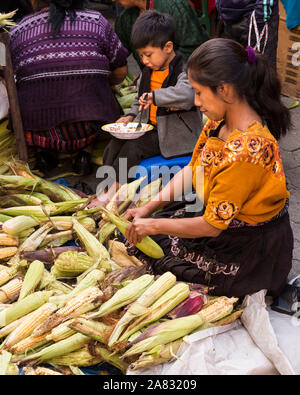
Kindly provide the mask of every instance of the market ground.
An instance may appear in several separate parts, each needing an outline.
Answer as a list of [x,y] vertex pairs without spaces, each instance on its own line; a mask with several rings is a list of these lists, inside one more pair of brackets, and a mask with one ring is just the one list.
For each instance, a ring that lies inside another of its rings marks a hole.
[[[288,188],[290,192],[290,206],[289,210],[292,228],[294,235],[294,243],[293,266],[289,276],[290,281],[300,274],[300,106],[299,106],[291,110],[292,119],[293,123],[293,127],[289,134],[282,138],[279,143],[287,180]],[[95,166],[93,174],[83,180],[95,191],[98,183],[96,176],[97,167]],[[106,18],[113,24],[114,20],[114,14],[111,7],[101,5],[101,11]],[[135,74],[138,74],[138,68],[136,63],[132,56],[129,59],[129,70]],[[283,97],[284,104],[288,105],[294,101],[294,99]],[[74,176],[66,179],[72,185],[78,181]],[[62,169],[59,170],[61,173]]]

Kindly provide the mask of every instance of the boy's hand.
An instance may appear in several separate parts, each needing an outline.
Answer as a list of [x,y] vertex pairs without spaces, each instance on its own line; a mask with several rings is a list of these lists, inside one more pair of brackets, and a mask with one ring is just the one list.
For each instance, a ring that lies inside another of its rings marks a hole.
[[152,93],[148,93],[148,97],[146,101],[145,98],[146,93],[144,93],[139,99],[139,105],[140,103],[139,111],[143,110],[142,109],[143,106],[145,110],[146,109],[151,105],[153,104],[153,97]]
[[115,122],[118,123],[124,123],[122,124],[126,125],[131,122],[133,121],[134,117],[133,115],[127,115],[129,116],[125,116],[120,118]]

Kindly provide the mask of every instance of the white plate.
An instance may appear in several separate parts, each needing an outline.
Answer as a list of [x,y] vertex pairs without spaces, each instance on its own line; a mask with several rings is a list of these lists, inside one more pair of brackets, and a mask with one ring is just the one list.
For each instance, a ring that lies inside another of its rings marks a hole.
[[120,139],[135,139],[140,137],[146,133],[148,131],[152,130],[153,126],[149,124],[142,123],[142,129],[139,131],[135,131],[138,124],[138,122],[132,122],[125,125],[122,123],[113,123],[102,126],[102,130],[108,132],[113,136]]

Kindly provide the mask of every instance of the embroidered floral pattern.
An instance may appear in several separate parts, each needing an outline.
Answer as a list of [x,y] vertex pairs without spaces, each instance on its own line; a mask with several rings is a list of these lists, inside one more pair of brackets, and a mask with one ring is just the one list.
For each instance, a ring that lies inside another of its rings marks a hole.
[[238,209],[234,204],[227,201],[223,201],[218,204],[217,205],[214,209],[214,212],[215,214],[219,219],[227,221],[232,219],[237,211],[238,211]]

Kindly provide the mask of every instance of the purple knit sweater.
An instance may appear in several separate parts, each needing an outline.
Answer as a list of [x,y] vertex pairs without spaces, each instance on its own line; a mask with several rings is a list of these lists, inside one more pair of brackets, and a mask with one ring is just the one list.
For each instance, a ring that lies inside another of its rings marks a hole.
[[127,64],[127,51],[122,45],[110,24],[98,11],[83,10],[78,12],[75,21],[71,23],[69,17],[66,18],[59,34],[53,36],[51,26],[48,22],[48,11],[41,11],[23,19],[18,26],[11,30],[11,49],[23,122],[25,130],[45,130],[66,121],[83,121],[96,120],[107,123],[115,121],[120,115],[120,107],[113,94],[108,79],[109,71]]

